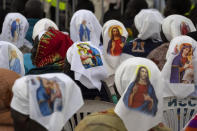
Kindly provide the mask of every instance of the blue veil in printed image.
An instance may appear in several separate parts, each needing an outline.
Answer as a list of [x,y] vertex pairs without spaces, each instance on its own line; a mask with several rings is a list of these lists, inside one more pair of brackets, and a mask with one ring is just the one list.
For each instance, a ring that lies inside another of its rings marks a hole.
[[157,112],[158,108],[158,100],[155,93],[154,89],[151,83],[150,82],[149,78],[148,69],[144,66],[140,66],[138,71],[137,74],[135,81],[132,82],[129,86],[123,98],[123,101],[126,107],[130,108],[128,109],[139,111],[145,113],[149,115],[155,116]]
[[39,89],[38,87],[36,95],[37,99],[37,100],[39,107],[40,110],[42,115],[45,116],[51,115],[53,112],[57,111],[61,111],[62,109],[62,96],[60,88],[60,86],[56,81],[49,79],[38,77],[40,84]]

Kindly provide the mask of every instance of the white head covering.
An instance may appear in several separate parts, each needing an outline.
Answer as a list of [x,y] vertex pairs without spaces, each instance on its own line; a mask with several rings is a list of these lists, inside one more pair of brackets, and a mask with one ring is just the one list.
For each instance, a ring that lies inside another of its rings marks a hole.
[[101,54],[101,52],[97,47],[93,45],[89,42],[76,42],[68,49],[67,54],[67,59],[71,66],[71,68],[70,70],[74,71],[75,76],[75,80],[79,80],[83,85],[90,89],[94,89],[95,88],[99,90],[101,89],[101,80],[103,80],[107,77],[107,73],[104,67],[103,58]]
[[32,39],[35,40],[35,37],[41,33],[47,31],[48,31],[49,26],[50,27],[53,27],[57,30],[59,30],[56,24],[51,20],[47,18],[42,18],[44,19],[39,20],[34,26],[33,30]]
[[[195,87],[193,86],[197,85],[197,67],[196,69],[197,63],[197,52],[196,48],[197,46],[197,42],[188,36],[179,36],[172,39],[171,43],[167,52],[166,59],[167,60],[163,68],[162,72],[162,76],[164,80],[164,97],[174,96],[184,98],[188,96],[193,92],[194,92]],[[186,57],[183,57],[184,53],[187,53]]]
[[0,41],[0,54],[1,52],[0,59],[0,68],[4,68],[9,69],[16,72],[17,73],[23,76],[24,75],[25,75],[24,63],[23,56],[22,52],[14,45],[8,42],[4,41]]
[[[144,58],[136,57],[135,58],[131,58],[123,62],[118,68],[115,74],[115,80],[116,86],[121,97],[117,104],[115,108],[115,113],[122,119],[124,124],[128,131],[146,131],[150,129],[155,126],[162,121],[162,106],[163,102],[162,97],[162,92],[163,90],[161,85],[160,87],[161,74],[157,66],[150,60]],[[146,82],[142,81],[145,79]]]
[[[126,41],[128,34],[127,30],[126,29],[122,23],[116,20],[108,20],[104,25],[102,30],[103,42],[103,49],[104,60],[106,64],[106,68],[108,72],[108,75],[112,75],[114,74],[117,67],[119,66],[120,62],[120,56],[122,52],[123,47]],[[118,31],[120,34],[121,35],[116,38],[120,38],[116,41],[112,40],[112,32],[114,29],[118,30]],[[114,49],[112,52],[113,43],[115,44]],[[121,46],[122,44],[122,48]]]
[[166,38],[169,42],[174,38],[177,36],[184,35],[185,35],[190,32],[196,31],[196,29],[194,25],[191,20],[185,17],[186,16],[178,15],[171,15],[167,17],[163,20],[162,26],[162,30]]
[[5,18],[4,22],[3,23],[2,31],[1,33],[0,40],[4,41],[8,41],[8,42],[12,43],[19,48],[23,46],[25,44],[27,44],[27,47],[31,48],[32,47],[30,43],[29,44],[25,38],[26,34],[29,27],[29,24],[27,20],[22,14],[18,13],[8,13]]
[[12,89],[13,93],[13,99],[12,97],[11,107],[17,111],[23,114],[31,116],[30,117],[30,118],[36,121],[46,128],[47,130],[52,131],[60,131],[69,119],[70,118],[74,115],[80,107],[84,104],[82,96],[80,89],[74,82],[71,78],[70,78],[64,74],[60,73],[50,73],[52,74],[35,75],[31,75],[22,77],[22,78],[16,80]]
[[139,32],[138,37],[139,38],[143,40],[145,40],[149,38],[160,40],[161,40],[160,34],[161,28],[161,24],[163,20],[163,17],[160,12],[154,9],[144,9],[142,10],[135,16],[134,21],[136,28],[138,31]]
[[80,10],[76,12],[75,12],[73,16],[72,17],[70,24],[70,33],[71,39],[75,42],[83,41],[83,42],[87,41],[91,41],[92,44],[98,47],[99,47],[100,41],[100,37],[102,28],[99,22],[95,16],[91,11],[85,10]]

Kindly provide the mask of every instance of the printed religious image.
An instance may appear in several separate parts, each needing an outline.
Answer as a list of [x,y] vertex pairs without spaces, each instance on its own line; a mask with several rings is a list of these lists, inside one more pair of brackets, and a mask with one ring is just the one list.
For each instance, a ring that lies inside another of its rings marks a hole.
[[181,22],[180,27],[180,29],[181,35],[185,35],[190,32],[191,32],[190,29],[189,25],[187,25],[189,24],[185,22]]
[[11,34],[12,40],[13,42],[17,42],[19,37],[20,31],[20,19],[17,18],[17,19],[12,22],[11,25]]
[[127,39],[123,36],[122,35],[123,31],[121,27],[117,25],[115,26],[111,26],[108,31],[108,33],[110,37],[110,39],[108,43],[107,53],[113,56],[119,56],[122,52],[123,47],[124,47],[126,40]]
[[150,79],[150,72],[148,68],[144,66],[139,66],[137,69],[136,73],[136,77],[134,81],[130,84],[124,96],[123,101],[126,107],[127,107],[132,110],[134,110],[150,115],[155,116],[157,112],[158,100],[156,96],[155,91],[149,79]]
[[140,42],[134,41],[133,43],[132,52],[143,53],[145,52],[144,45],[146,44],[144,42]]
[[86,42],[84,41],[90,41],[90,32],[91,32],[89,28],[88,29],[86,20],[83,20],[81,24],[80,25],[79,33],[80,41]]
[[184,84],[194,83],[194,74],[192,62],[193,50],[192,45],[188,43],[182,43],[178,49],[178,45],[175,47],[173,55],[174,55],[174,57],[172,63],[171,70],[170,83],[186,83]]
[[87,43],[81,43],[77,45],[78,51],[78,52],[80,56],[81,61],[85,69],[91,68],[92,67],[101,66],[103,65],[102,60],[100,54],[100,53],[97,49],[92,47]]
[[[40,77],[36,77],[36,82],[37,80],[39,84],[37,85],[39,86],[36,91],[36,97],[40,111],[43,116],[47,116],[52,114],[52,113],[57,111],[61,111],[63,106],[62,105],[62,96],[60,88],[60,86],[62,86],[57,80],[53,78],[49,79]],[[31,82],[32,86],[35,86],[35,79],[31,79]]]
[[19,74],[21,74],[21,65],[20,61],[16,52],[16,50],[9,48],[8,47],[9,55],[9,64],[10,70],[11,70]]

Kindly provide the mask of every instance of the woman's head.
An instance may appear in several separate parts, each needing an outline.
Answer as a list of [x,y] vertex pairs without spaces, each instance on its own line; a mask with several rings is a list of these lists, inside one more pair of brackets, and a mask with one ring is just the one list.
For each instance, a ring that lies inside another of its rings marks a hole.
[[145,9],[141,10],[135,17],[134,20],[135,26],[138,31],[139,32],[138,37],[139,38],[143,40],[150,39],[148,38],[156,39],[160,40],[161,39],[160,34],[161,26],[163,19],[163,17],[159,11],[152,9]]
[[164,16],[166,17],[170,15],[177,14],[183,15],[190,10],[191,2],[191,0],[166,0],[166,6],[164,10]]
[[143,9],[147,9],[148,8],[148,4],[147,4],[146,0],[130,0],[127,5],[127,7],[125,13],[125,17],[128,18],[133,18]]
[[42,2],[41,2],[38,0],[31,0],[27,1],[27,2],[25,6],[24,13],[27,18],[30,18],[39,19],[43,18],[44,14],[44,8]]
[[163,36],[162,38],[169,42],[174,38],[181,35],[185,35],[190,32],[196,31],[196,29],[194,25],[191,20],[183,16],[179,15],[171,15],[167,17],[163,20],[162,25],[162,31],[161,36]]
[[50,29],[43,34],[41,33],[40,39],[37,35],[34,46],[32,50],[32,63],[38,67],[42,67],[48,65],[55,65],[61,67],[63,67],[64,63],[64,59],[68,48],[72,45],[73,42],[71,40],[68,35],[66,35],[59,31],[53,28],[48,28]]
[[192,47],[190,46],[183,46],[181,50],[181,54],[183,57],[187,57],[188,56],[190,52]]

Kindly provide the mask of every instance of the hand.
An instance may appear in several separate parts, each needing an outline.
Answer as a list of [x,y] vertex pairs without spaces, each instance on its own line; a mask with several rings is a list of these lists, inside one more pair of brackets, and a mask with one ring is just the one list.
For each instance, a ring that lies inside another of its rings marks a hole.
[[151,110],[153,106],[153,100],[148,94],[144,94],[144,100],[146,101],[150,101],[149,106],[148,104],[148,109]]
[[124,43],[122,42],[120,45],[121,49],[122,48],[124,47]]
[[190,64],[185,64],[184,67],[184,69],[189,68]]
[[133,88],[132,92],[133,94],[137,93],[138,89],[139,88],[135,85]]
[[148,94],[144,94],[144,100],[147,101],[152,101],[152,99]]

